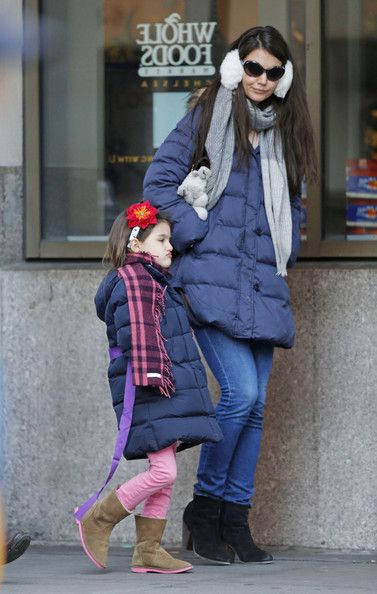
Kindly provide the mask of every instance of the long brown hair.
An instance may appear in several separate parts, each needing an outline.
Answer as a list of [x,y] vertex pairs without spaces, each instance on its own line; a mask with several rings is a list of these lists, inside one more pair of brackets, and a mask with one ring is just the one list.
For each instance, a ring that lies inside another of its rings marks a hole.
[[[118,215],[118,216],[113,223],[108,237],[108,241],[103,259],[103,263],[107,266],[115,268],[118,268],[124,265],[128,253],[131,251],[128,247],[129,240],[132,229],[129,228],[124,211]],[[142,242],[149,236],[156,224],[151,224],[147,228],[142,229],[138,232],[137,239]],[[156,216],[157,224],[163,221],[167,222],[171,227],[171,222],[168,216],[164,213],[158,213]]]
[[[297,66],[285,41],[277,29],[271,26],[264,27],[253,27],[242,34],[230,47],[229,51],[238,49],[241,61],[252,51],[259,48],[264,49],[281,61],[283,65],[290,59],[293,66],[293,79],[291,87],[283,101],[273,94],[266,102],[272,103],[277,113],[276,126],[281,135],[290,191],[292,195],[298,194],[303,179],[310,183],[317,179],[317,166],[312,126],[308,109],[305,91]],[[250,152],[248,137],[250,130],[250,122],[246,96],[241,82],[233,93],[233,105],[235,136],[235,142],[240,166],[248,163]],[[220,76],[219,74],[200,97],[194,110],[201,106],[202,112],[198,129],[196,147],[193,159],[194,163],[198,162],[204,154],[206,139],[210,125],[216,95],[220,85]]]

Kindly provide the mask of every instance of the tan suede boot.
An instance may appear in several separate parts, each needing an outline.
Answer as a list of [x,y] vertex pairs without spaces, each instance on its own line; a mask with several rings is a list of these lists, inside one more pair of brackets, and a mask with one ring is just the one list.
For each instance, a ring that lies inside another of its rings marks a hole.
[[75,520],[79,527],[81,542],[86,553],[91,560],[97,567],[106,568],[108,552],[109,537],[115,525],[131,514],[122,505],[117,496],[114,488],[104,499],[98,501],[90,508],[81,521]]
[[176,559],[169,554],[166,550],[161,547],[161,541],[167,520],[161,519],[157,519],[139,516],[135,516],[137,542],[133,555],[131,568],[132,572],[141,573],[154,572],[158,573],[171,574],[186,572],[194,568],[190,564],[184,561]]

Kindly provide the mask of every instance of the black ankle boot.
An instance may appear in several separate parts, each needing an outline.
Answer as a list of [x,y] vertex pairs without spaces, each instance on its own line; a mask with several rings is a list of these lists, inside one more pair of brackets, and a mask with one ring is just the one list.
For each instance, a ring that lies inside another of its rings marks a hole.
[[248,562],[271,563],[274,558],[268,553],[259,548],[255,543],[250,532],[248,521],[249,506],[227,502],[223,502],[221,518],[221,535],[222,539],[234,552],[241,562],[247,563]]
[[233,561],[233,556],[226,546],[221,540],[219,532],[219,526],[220,514],[222,502],[208,497],[194,495],[194,499],[187,506],[183,515],[183,546],[188,549],[193,549],[194,553],[199,557],[217,564],[228,565]]

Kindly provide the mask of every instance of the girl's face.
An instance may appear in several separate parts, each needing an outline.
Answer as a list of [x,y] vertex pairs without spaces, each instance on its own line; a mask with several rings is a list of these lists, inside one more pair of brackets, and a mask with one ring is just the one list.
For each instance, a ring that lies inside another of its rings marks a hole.
[[152,231],[144,241],[139,241],[136,239],[131,242],[131,250],[134,252],[148,252],[153,258],[157,264],[164,268],[168,268],[171,264],[172,258],[172,252],[173,248],[170,242],[171,234],[170,225],[165,221],[161,221],[154,226]]
[[[258,77],[249,76],[244,72],[243,74],[242,83],[246,96],[251,100],[256,103],[262,102],[271,96],[276,88],[279,81],[269,81],[265,72],[264,72]],[[248,54],[244,59],[244,61],[253,61],[257,62],[265,69],[269,69],[278,66],[282,66],[282,62],[277,58],[266,50],[258,47]]]

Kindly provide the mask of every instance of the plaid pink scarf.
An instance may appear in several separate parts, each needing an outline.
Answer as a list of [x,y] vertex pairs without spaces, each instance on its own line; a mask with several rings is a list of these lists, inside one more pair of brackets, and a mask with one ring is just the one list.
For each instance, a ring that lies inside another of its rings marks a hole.
[[135,386],[158,386],[161,393],[168,398],[176,390],[172,370],[172,365],[165,347],[160,325],[165,308],[165,291],[146,269],[144,264],[150,264],[158,270],[163,271],[146,252],[139,254],[128,254],[124,266],[118,268],[118,275],[123,278],[126,286],[131,325],[131,358],[133,382]]

